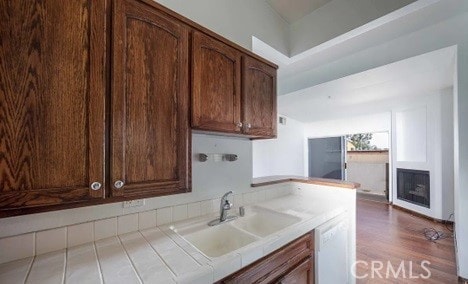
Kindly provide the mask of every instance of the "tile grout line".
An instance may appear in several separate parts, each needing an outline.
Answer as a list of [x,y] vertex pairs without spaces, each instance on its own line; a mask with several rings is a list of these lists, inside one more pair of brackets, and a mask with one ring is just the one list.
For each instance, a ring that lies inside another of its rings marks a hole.
[[127,250],[121,240],[119,235],[117,235],[117,240],[118,238],[119,244],[120,244],[132,266],[132,268],[141,284],[143,284],[143,282],[139,273],[137,269],[135,264],[129,255]]
[[[62,279],[62,283],[65,284],[66,282],[66,277],[68,261],[67,262],[68,258],[68,248],[65,248],[64,261],[64,265]],[[66,230],[67,232],[67,238],[68,236],[68,230]],[[68,242],[68,237],[67,240]]]
[[30,275],[32,268],[33,265],[35,261],[36,257],[35,254],[32,258],[32,259],[27,272],[24,280],[24,283],[26,283]]
[[[158,229],[165,235],[178,247],[187,255],[197,263],[201,266],[200,267],[207,265],[200,262],[196,259],[188,252],[177,242],[168,234],[163,230],[162,229]],[[202,254],[199,254],[208,261],[207,262],[207,263],[211,263],[211,260],[207,258]],[[181,238],[184,241],[188,243],[185,239]],[[191,245],[190,243],[189,245]]]
[[65,243],[65,252],[64,267],[63,272],[62,283],[65,284],[66,282],[66,277],[68,262],[68,236],[69,238],[68,226],[66,226],[65,229],[65,236],[66,234]]
[[138,232],[143,238],[151,248],[156,254],[158,257],[165,265],[171,273],[173,275],[173,279],[175,283],[176,282],[176,278],[177,276],[175,272],[157,251],[153,246],[146,238],[141,232],[142,231],[138,231]]
[[96,242],[93,242],[93,248],[95,255],[97,263],[98,268],[100,273],[99,274],[100,279],[101,281],[99,282],[104,283],[103,276],[103,274],[101,266],[98,252],[96,246]]

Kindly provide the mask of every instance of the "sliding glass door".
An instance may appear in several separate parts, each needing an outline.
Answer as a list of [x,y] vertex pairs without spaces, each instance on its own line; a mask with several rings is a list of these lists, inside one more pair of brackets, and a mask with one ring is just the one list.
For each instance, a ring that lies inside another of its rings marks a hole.
[[326,178],[341,180],[345,180],[346,148],[345,139],[344,135],[339,137],[319,138],[308,139],[309,177]]

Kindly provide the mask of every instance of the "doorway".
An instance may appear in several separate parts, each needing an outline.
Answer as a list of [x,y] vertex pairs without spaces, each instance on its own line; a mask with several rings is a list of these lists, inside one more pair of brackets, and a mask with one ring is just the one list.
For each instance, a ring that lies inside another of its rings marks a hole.
[[309,177],[320,178],[325,178],[349,181],[360,183],[361,187],[357,191],[358,197],[377,201],[390,202],[390,136],[388,132],[374,132],[370,133],[362,133],[331,137],[319,138],[308,138],[308,163],[309,167],[308,171]]
[[346,157],[345,139],[344,135],[339,137],[316,138],[308,140],[308,150],[309,172],[309,177],[320,178],[325,178],[341,180],[346,180],[346,173],[345,169]]

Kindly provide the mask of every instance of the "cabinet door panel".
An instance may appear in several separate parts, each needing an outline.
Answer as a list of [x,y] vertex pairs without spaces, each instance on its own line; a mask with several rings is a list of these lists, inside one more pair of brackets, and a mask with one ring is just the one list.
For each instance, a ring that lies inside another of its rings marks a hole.
[[279,284],[313,284],[315,281],[313,271],[314,264],[313,263],[312,258],[309,258],[305,260],[300,264],[292,269],[277,282]]
[[240,132],[241,128],[237,124],[241,122],[240,117],[240,54],[234,49],[226,45],[199,32],[194,32],[192,49],[193,53],[192,66],[193,85],[192,94],[192,127],[203,130],[229,132]]
[[121,180],[125,183],[123,189],[113,188],[113,196],[152,195],[159,195],[181,190],[186,191],[189,187],[189,156],[188,95],[188,29],[181,24],[162,16],[154,8],[137,0],[116,1],[115,8],[113,72],[113,98],[112,155],[112,181]]
[[[79,202],[95,198],[103,197],[104,178],[104,116],[105,94],[105,55],[106,39],[105,32],[106,10],[106,1],[93,1],[89,0],[71,1],[48,0],[44,1],[6,1],[0,1],[0,180],[0,210],[12,210]],[[97,191],[90,190],[90,184],[95,181],[100,182],[103,186]]]
[[277,112],[276,101],[277,97],[276,90],[276,69],[251,57],[245,56],[243,59],[243,67],[242,71],[243,85],[242,99],[243,105],[243,112],[244,132],[249,135],[263,137],[276,137],[277,125]]
[[313,254],[313,248],[314,242],[312,233],[308,233],[274,252],[233,274],[216,283],[228,283],[232,284],[255,283],[261,284],[274,283],[278,282],[278,279],[281,279],[297,266],[301,264],[306,259],[311,259],[311,255]]

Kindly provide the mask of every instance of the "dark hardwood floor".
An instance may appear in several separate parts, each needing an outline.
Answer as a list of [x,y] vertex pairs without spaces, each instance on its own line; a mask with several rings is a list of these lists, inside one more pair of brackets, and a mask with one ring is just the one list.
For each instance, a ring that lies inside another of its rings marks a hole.
[[[366,200],[358,199],[357,204],[357,275],[358,277],[356,283],[458,283],[456,272],[454,241],[451,233],[445,226],[394,208],[384,203]],[[423,233],[425,228],[433,228],[447,234],[448,238],[432,242],[425,239]],[[430,271],[430,277],[426,279],[422,278],[428,276]],[[423,263],[428,260],[430,264]],[[404,264],[400,267],[403,260]]]

